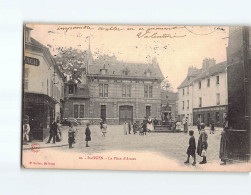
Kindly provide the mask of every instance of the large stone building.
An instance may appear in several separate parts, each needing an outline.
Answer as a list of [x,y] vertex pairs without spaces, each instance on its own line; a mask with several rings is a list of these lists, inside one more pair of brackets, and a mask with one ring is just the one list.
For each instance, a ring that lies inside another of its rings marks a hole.
[[214,121],[216,126],[221,126],[223,122],[223,113],[227,111],[227,72],[226,70],[227,66],[226,62],[215,64],[215,59],[204,59],[202,65],[201,69],[190,67],[188,70],[188,74],[186,78],[178,88],[178,106],[179,120],[181,121],[184,117],[188,117],[189,124],[195,124],[198,117],[200,116],[202,120],[205,124],[209,125],[210,118]]
[[203,61],[203,65],[201,73],[194,79],[193,84],[193,124],[195,124],[198,117],[200,116],[203,123],[209,126],[210,120],[214,120],[215,126],[222,126],[223,122],[223,115],[227,110],[228,101],[227,100],[228,97],[227,92],[227,63],[225,62],[219,63],[215,65],[213,64],[207,63],[207,61]]
[[155,117],[159,119],[161,118],[161,94],[160,83],[164,79],[158,64],[154,59],[151,64],[130,63],[118,61],[115,57],[106,56],[101,59],[92,60],[87,63],[86,74],[82,74],[82,81],[86,84],[77,84],[70,80],[66,85],[65,94],[66,99],[64,117],[69,118],[76,118],[80,121],[88,120],[92,123],[98,123],[101,118],[109,124],[122,124],[125,120],[133,122],[138,120],[141,121],[146,117],[150,116],[153,118]]
[[25,37],[24,60],[23,93],[23,115],[28,115],[31,129],[31,134],[33,139],[38,140],[43,140],[48,134],[50,125],[55,118],[60,118],[62,113],[62,105],[64,97],[64,86],[63,75],[56,64],[55,61],[49,51],[49,49],[31,37],[30,38],[30,34],[31,28],[25,27]]

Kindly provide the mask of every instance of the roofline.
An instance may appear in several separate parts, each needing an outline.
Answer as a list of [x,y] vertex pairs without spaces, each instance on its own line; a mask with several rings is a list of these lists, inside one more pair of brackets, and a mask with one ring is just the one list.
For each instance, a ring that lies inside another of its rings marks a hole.
[[92,74],[87,74],[87,77],[94,77],[92,76],[99,77],[110,78],[114,78],[129,79],[136,79],[151,80],[156,80],[156,79],[161,81],[165,78],[157,77],[150,77],[136,76],[132,76],[116,75],[108,75]]
[[[29,43],[25,42],[25,45],[30,46],[32,49],[32,47],[41,49],[41,51],[45,56],[49,62],[49,63],[53,63],[52,64],[59,74],[61,76],[62,80],[64,80],[64,76],[62,72],[59,69],[57,65],[55,60],[51,54],[48,48],[35,39],[33,38],[31,39],[33,39],[41,44],[41,46],[36,45],[31,43],[31,42]],[[25,51],[27,48],[28,47],[25,47]]]

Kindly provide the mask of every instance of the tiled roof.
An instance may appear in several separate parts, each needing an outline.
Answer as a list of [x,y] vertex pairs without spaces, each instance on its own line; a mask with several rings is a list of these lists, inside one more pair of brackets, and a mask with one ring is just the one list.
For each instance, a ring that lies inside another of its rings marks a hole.
[[179,88],[183,88],[188,86],[192,84],[192,83],[196,77],[196,76],[200,74],[201,71],[200,70],[198,71],[197,72],[192,74],[192,76],[187,76],[183,82],[182,82],[178,88],[179,90]]
[[49,49],[48,48],[33,38],[31,36],[30,41],[31,39],[31,44],[38,47],[45,49]]
[[[101,62],[100,61],[98,62],[94,60],[93,65],[89,65],[88,72],[88,74],[94,74],[101,75],[101,74],[100,70],[104,68],[108,70],[107,71],[106,75],[111,76],[138,77],[144,77],[146,76],[146,72],[151,72],[150,78],[152,78],[163,79],[163,75],[157,63],[148,64],[140,63],[131,63],[119,61],[114,61],[110,63],[106,63],[105,65]],[[124,71],[128,71],[128,75],[124,75]]]
[[215,75],[222,72],[226,71],[227,66],[227,62],[225,61],[220,63],[219,63],[215,65],[209,67],[208,70],[204,71],[201,70],[203,69],[200,69],[196,72],[193,73],[192,76],[186,77],[185,79],[177,89],[186,87],[190,85],[195,81],[197,81],[208,77],[211,76]]
[[227,62],[225,61],[223,62],[222,62],[212,66],[210,66],[208,70],[203,72],[197,76],[194,80],[195,81],[201,80],[208,77],[213,76],[226,71],[227,66]]

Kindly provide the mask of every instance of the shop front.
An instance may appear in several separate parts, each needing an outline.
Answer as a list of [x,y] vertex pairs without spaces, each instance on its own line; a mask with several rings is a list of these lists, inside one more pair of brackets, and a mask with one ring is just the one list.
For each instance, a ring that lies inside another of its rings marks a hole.
[[29,117],[29,122],[31,131],[30,132],[30,136],[31,140],[35,140],[44,141],[44,139],[49,135],[50,123],[51,125],[55,118],[55,106],[56,102],[53,99],[46,95],[41,94],[25,93],[24,94],[24,98],[23,100],[24,104],[23,115],[28,115]]
[[193,109],[193,124],[196,125],[196,120],[197,122],[198,117],[201,117],[201,122],[205,123],[208,127],[210,124],[211,119],[214,122],[215,126],[222,127],[223,125],[223,116],[224,112],[227,112],[227,106],[225,105],[221,105],[223,106],[214,106],[210,107],[196,108]]

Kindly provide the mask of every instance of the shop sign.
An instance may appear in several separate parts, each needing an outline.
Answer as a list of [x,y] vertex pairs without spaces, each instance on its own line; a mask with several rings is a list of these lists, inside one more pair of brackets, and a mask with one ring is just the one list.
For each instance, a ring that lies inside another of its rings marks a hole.
[[205,108],[193,109],[194,112],[198,112],[209,111],[225,111],[226,109],[226,107],[224,106],[220,107],[209,107]]
[[40,63],[39,59],[34,58],[26,56],[25,57],[25,64],[34,65],[35,66],[39,66],[40,64]]

